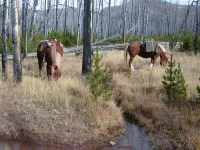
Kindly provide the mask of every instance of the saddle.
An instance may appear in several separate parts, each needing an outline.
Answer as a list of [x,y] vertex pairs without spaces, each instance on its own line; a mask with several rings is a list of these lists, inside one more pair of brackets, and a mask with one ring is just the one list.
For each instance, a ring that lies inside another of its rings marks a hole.
[[44,40],[40,42],[44,44],[42,45],[47,48],[50,48],[53,44],[48,40]]
[[146,41],[143,41],[139,43],[141,44],[140,47],[141,51],[146,52],[147,52],[146,43]]
[[148,53],[149,52],[155,52],[156,50],[157,43],[152,41],[143,41],[139,43],[141,44],[140,47],[141,51],[144,52]]
[[151,58],[149,57],[153,58],[156,54],[156,44],[153,44],[156,42],[148,41],[147,42],[145,41],[141,42],[140,43],[140,49],[139,56],[141,56],[145,58]]

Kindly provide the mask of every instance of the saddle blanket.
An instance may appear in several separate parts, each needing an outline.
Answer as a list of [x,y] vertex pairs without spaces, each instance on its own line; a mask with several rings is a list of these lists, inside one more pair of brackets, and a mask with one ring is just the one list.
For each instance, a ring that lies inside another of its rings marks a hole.
[[146,41],[146,52],[154,52],[155,51],[156,45],[157,43],[153,41]]

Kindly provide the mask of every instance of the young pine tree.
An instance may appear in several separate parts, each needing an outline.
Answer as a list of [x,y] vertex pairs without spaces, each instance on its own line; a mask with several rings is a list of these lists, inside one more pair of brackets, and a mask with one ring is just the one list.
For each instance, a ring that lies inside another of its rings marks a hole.
[[185,100],[187,96],[187,88],[183,74],[181,68],[180,64],[177,65],[175,61],[171,56],[171,60],[168,65],[168,66],[165,71],[165,73],[163,77],[162,83],[163,85],[169,100],[171,101],[176,100]]
[[101,96],[101,97],[105,97],[103,98],[108,99],[111,95],[112,90],[111,87],[112,74],[101,64],[101,61],[103,57],[99,52],[99,50],[97,50],[93,57],[92,71],[91,72],[88,76],[87,78],[90,88],[91,91],[95,99],[96,99]]

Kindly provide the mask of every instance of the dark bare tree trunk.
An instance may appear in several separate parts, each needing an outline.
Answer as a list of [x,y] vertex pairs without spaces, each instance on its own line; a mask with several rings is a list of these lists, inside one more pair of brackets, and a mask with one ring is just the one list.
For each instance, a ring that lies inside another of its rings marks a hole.
[[84,0],[84,10],[83,27],[83,55],[82,70],[82,74],[86,74],[90,72],[91,70],[92,61],[91,58],[92,51],[91,44],[91,0]]
[[6,30],[7,32],[8,15],[8,4],[7,0],[4,0],[3,3],[3,14],[2,29],[2,41],[3,39],[2,43],[3,41],[2,45],[3,43],[2,59],[2,77],[4,81],[6,81],[8,76],[7,59],[7,35]]
[[14,81],[19,82],[23,81],[22,80],[22,68],[21,59],[20,44],[19,27],[18,17],[19,1],[20,0],[11,0],[11,9],[12,13],[11,14],[12,28],[12,32],[13,48],[13,69],[14,77],[13,75]]

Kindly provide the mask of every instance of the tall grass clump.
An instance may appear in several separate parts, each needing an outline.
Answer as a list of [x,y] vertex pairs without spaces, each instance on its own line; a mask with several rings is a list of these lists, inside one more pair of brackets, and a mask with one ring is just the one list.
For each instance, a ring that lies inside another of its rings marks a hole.
[[98,49],[93,57],[93,61],[92,70],[90,74],[89,74],[87,78],[91,92],[96,100],[99,97],[103,97],[105,99],[109,99],[109,98],[111,95],[112,90],[111,86],[112,74],[108,69],[103,66],[101,62],[103,57],[102,53],[101,55]]
[[162,83],[163,85],[165,90],[168,97],[169,101],[180,100],[185,100],[187,96],[187,88],[183,74],[181,68],[180,64],[176,64],[175,59],[174,61],[172,56],[171,59],[171,60],[168,65],[168,66],[165,71],[165,75],[164,73]]

